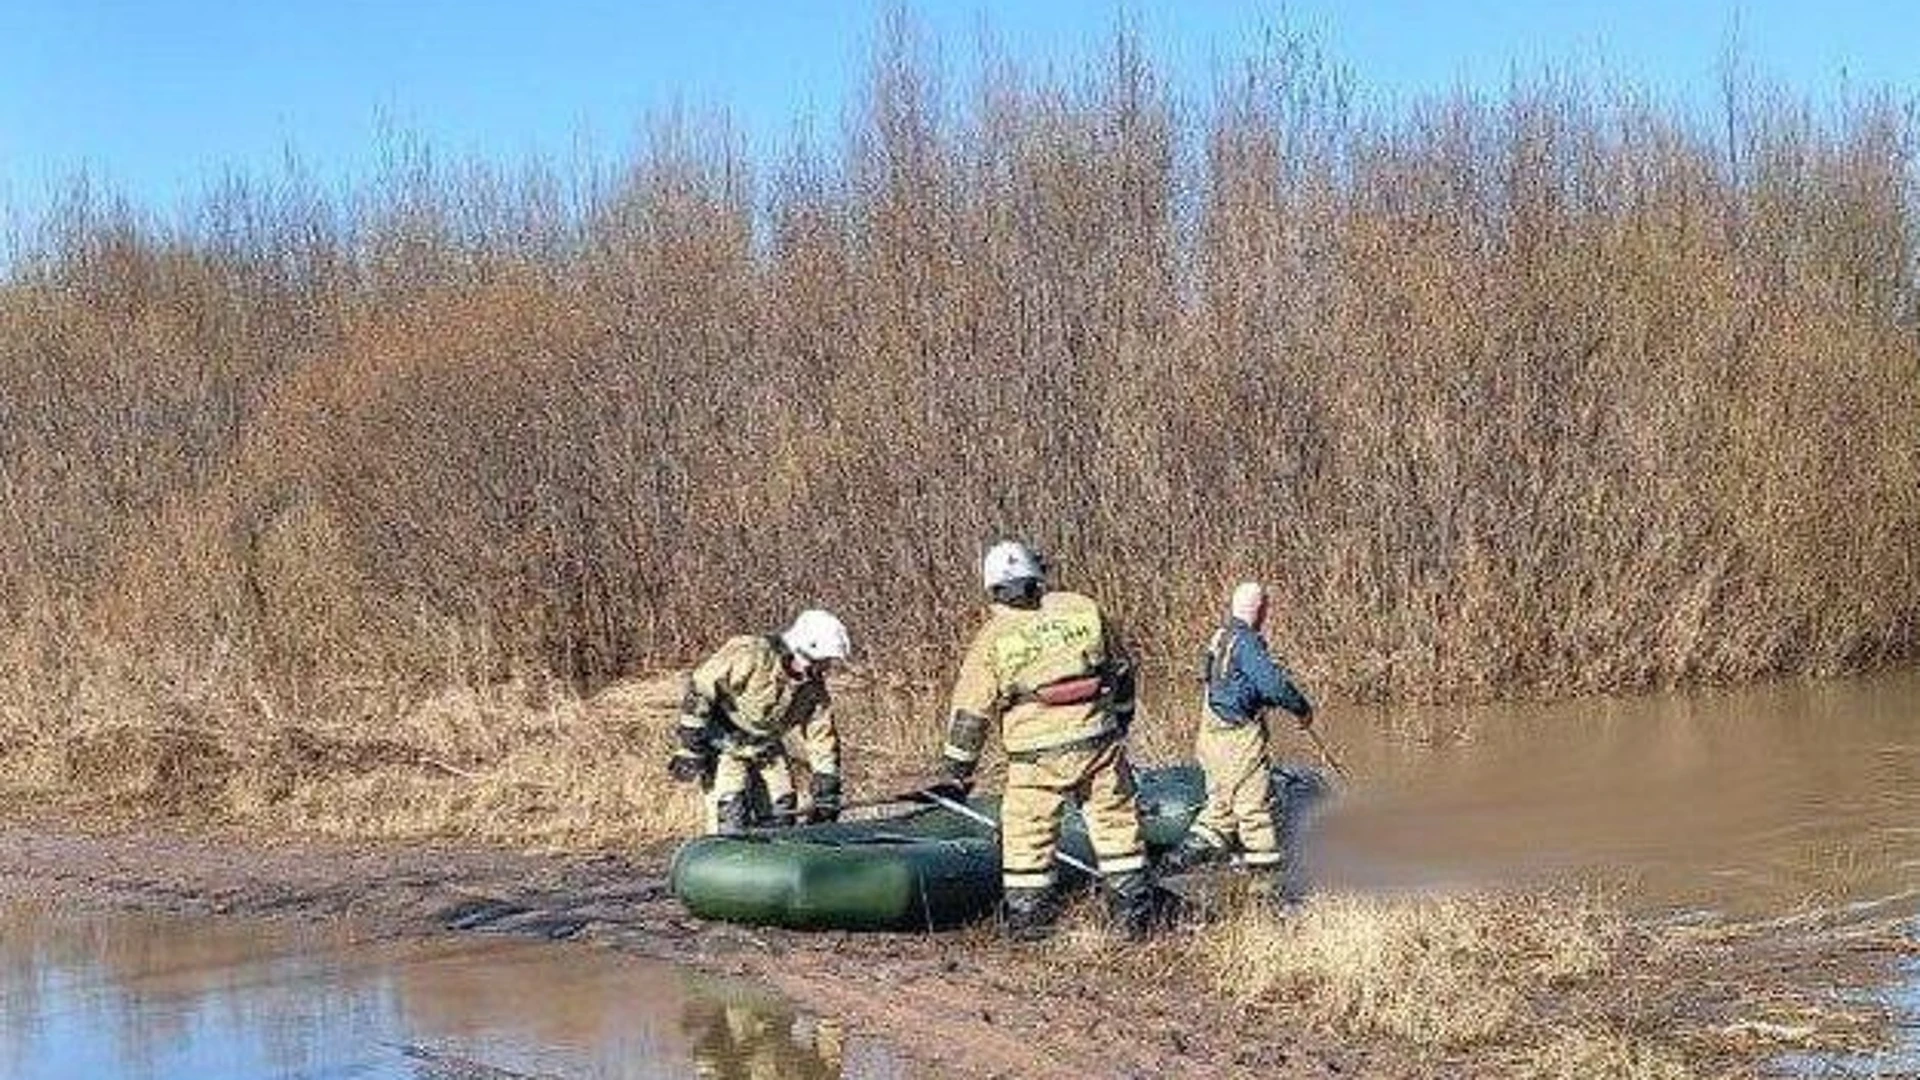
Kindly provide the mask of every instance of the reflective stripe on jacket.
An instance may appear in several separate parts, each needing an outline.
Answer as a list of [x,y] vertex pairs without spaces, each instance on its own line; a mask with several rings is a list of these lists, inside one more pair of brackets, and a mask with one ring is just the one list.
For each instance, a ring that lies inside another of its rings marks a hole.
[[975,638],[964,659],[952,694],[949,733],[945,756],[959,762],[977,761],[988,724],[999,721],[1006,751],[1017,755],[1084,742],[1119,730],[1122,725],[1116,714],[1131,708],[1130,694],[1124,704],[1105,693],[1077,703],[1050,705],[1035,698],[1039,689],[1086,676],[1105,676],[1126,663],[1125,653],[1097,604],[1085,596],[1069,592],[1047,592],[1033,609],[993,604],[988,621]]

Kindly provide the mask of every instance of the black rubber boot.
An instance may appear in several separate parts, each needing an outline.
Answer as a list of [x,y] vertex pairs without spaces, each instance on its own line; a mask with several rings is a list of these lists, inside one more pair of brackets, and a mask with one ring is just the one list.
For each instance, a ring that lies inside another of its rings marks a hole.
[[1052,934],[1058,913],[1050,888],[1010,888],[1005,891],[1002,916],[1002,935],[1012,941],[1028,942],[1042,940]]
[[1180,874],[1220,864],[1227,860],[1229,853],[1189,831],[1179,846],[1160,859],[1159,867],[1162,872],[1168,874]]
[[1282,872],[1277,868],[1269,868],[1255,871],[1250,875],[1246,890],[1246,896],[1251,903],[1268,909],[1276,913],[1281,913],[1284,909]]
[[716,821],[718,833],[722,835],[739,835],[748,832],[753,824],[753,816],[750,801],[745,792],[720,799],[716,807]]
[[1143,870],[1113,875],[1106,879],[1110,916],[1116,928],[1128,941],[1140,941],[1147,937],[1156,926],[1156,890],[1151,876]]

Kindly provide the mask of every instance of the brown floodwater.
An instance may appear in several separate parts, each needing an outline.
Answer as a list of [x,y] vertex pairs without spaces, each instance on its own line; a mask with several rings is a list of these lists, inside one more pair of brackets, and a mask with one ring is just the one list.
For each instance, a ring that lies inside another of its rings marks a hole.
[[11,912],[0,916],[0,1076],[11,1080],[141,1078],[156,1080],[386,1080],[519,1080],[523,1078],[867,1078],[881,1080],[908,1075],[884,1046],[844,1035],[831,1019],[809,1016],[766,990],[575,944],[535,944],[467,934],[428,941],[381,941],[351,929],[292,929],[243,921]]
[[[1378,889],[1577,880],[1603,884],[1614,899],[1642,912],[1691,908],[1746,918],[1836,908],[1898,915],[1920,912],[1920,674],[1865,680],[1795,683],[1714,693],[1487,708],[1333,712],[1320,726],[1346,759],[1354,781],[1325,807],[1312,834],[1311,862],[1320,885]],[[1309,758],[1310,746],[1288,742],[1289,757]]]

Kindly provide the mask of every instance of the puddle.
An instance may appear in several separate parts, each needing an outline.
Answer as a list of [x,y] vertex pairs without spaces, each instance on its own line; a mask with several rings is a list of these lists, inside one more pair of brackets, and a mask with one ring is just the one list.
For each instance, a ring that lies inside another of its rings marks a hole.
[[77,917],[15,912],[0,916],[0,1077],[16,1080],[123,1077],[159,1080],[348,1080],[519,1080],[523,1078],[852,1078],[890,1080],[911,1075],[883,1044],[844,1034],[832,1020],[813,1017],[766,989],[574,944],[536,944],[471,935],[403,942],[373,940],[364,928],[296,929],[242,922],[135,917]]

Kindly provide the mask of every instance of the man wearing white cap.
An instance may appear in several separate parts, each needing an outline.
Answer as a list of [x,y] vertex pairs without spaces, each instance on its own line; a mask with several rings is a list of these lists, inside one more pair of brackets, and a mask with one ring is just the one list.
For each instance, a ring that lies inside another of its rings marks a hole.
[[677,730],[679,744],[669,763],[669,773],[677,780],[700,783],[705,793],[706,828],[709,833],[739,833],[758,826],[793,823],[797,816],[797,799],[784,739],[790,730],[799,734],[811,776],[811,819],[835,820],[841,805],[840,748],[824,677],[834,662],[845,658],[850,650],[849,634],[838,618],[822,610],[806,610],[783,633],[734,637],[690,673]]
[[1265,592],[1259,584],[1250,582],[1238,585],[1231,595],[1229,620],[1212,635],[1203,657],[1202,673],[1206,688],[1195,753],[1206,774],[1207,804],[1181,845],[1161,865],[1170,872],[1179,872],[1226,859],[1237,839],[1245,866],[1256,872],[1276,873],[1283,861],[1271,798],[1267,731],[1262,712],[1274,706],[1293,714],[1303,730],[1312,723],[1313,706],[1294,684],[1288,672],[1274,661],[1261,634],[1267,611]]

